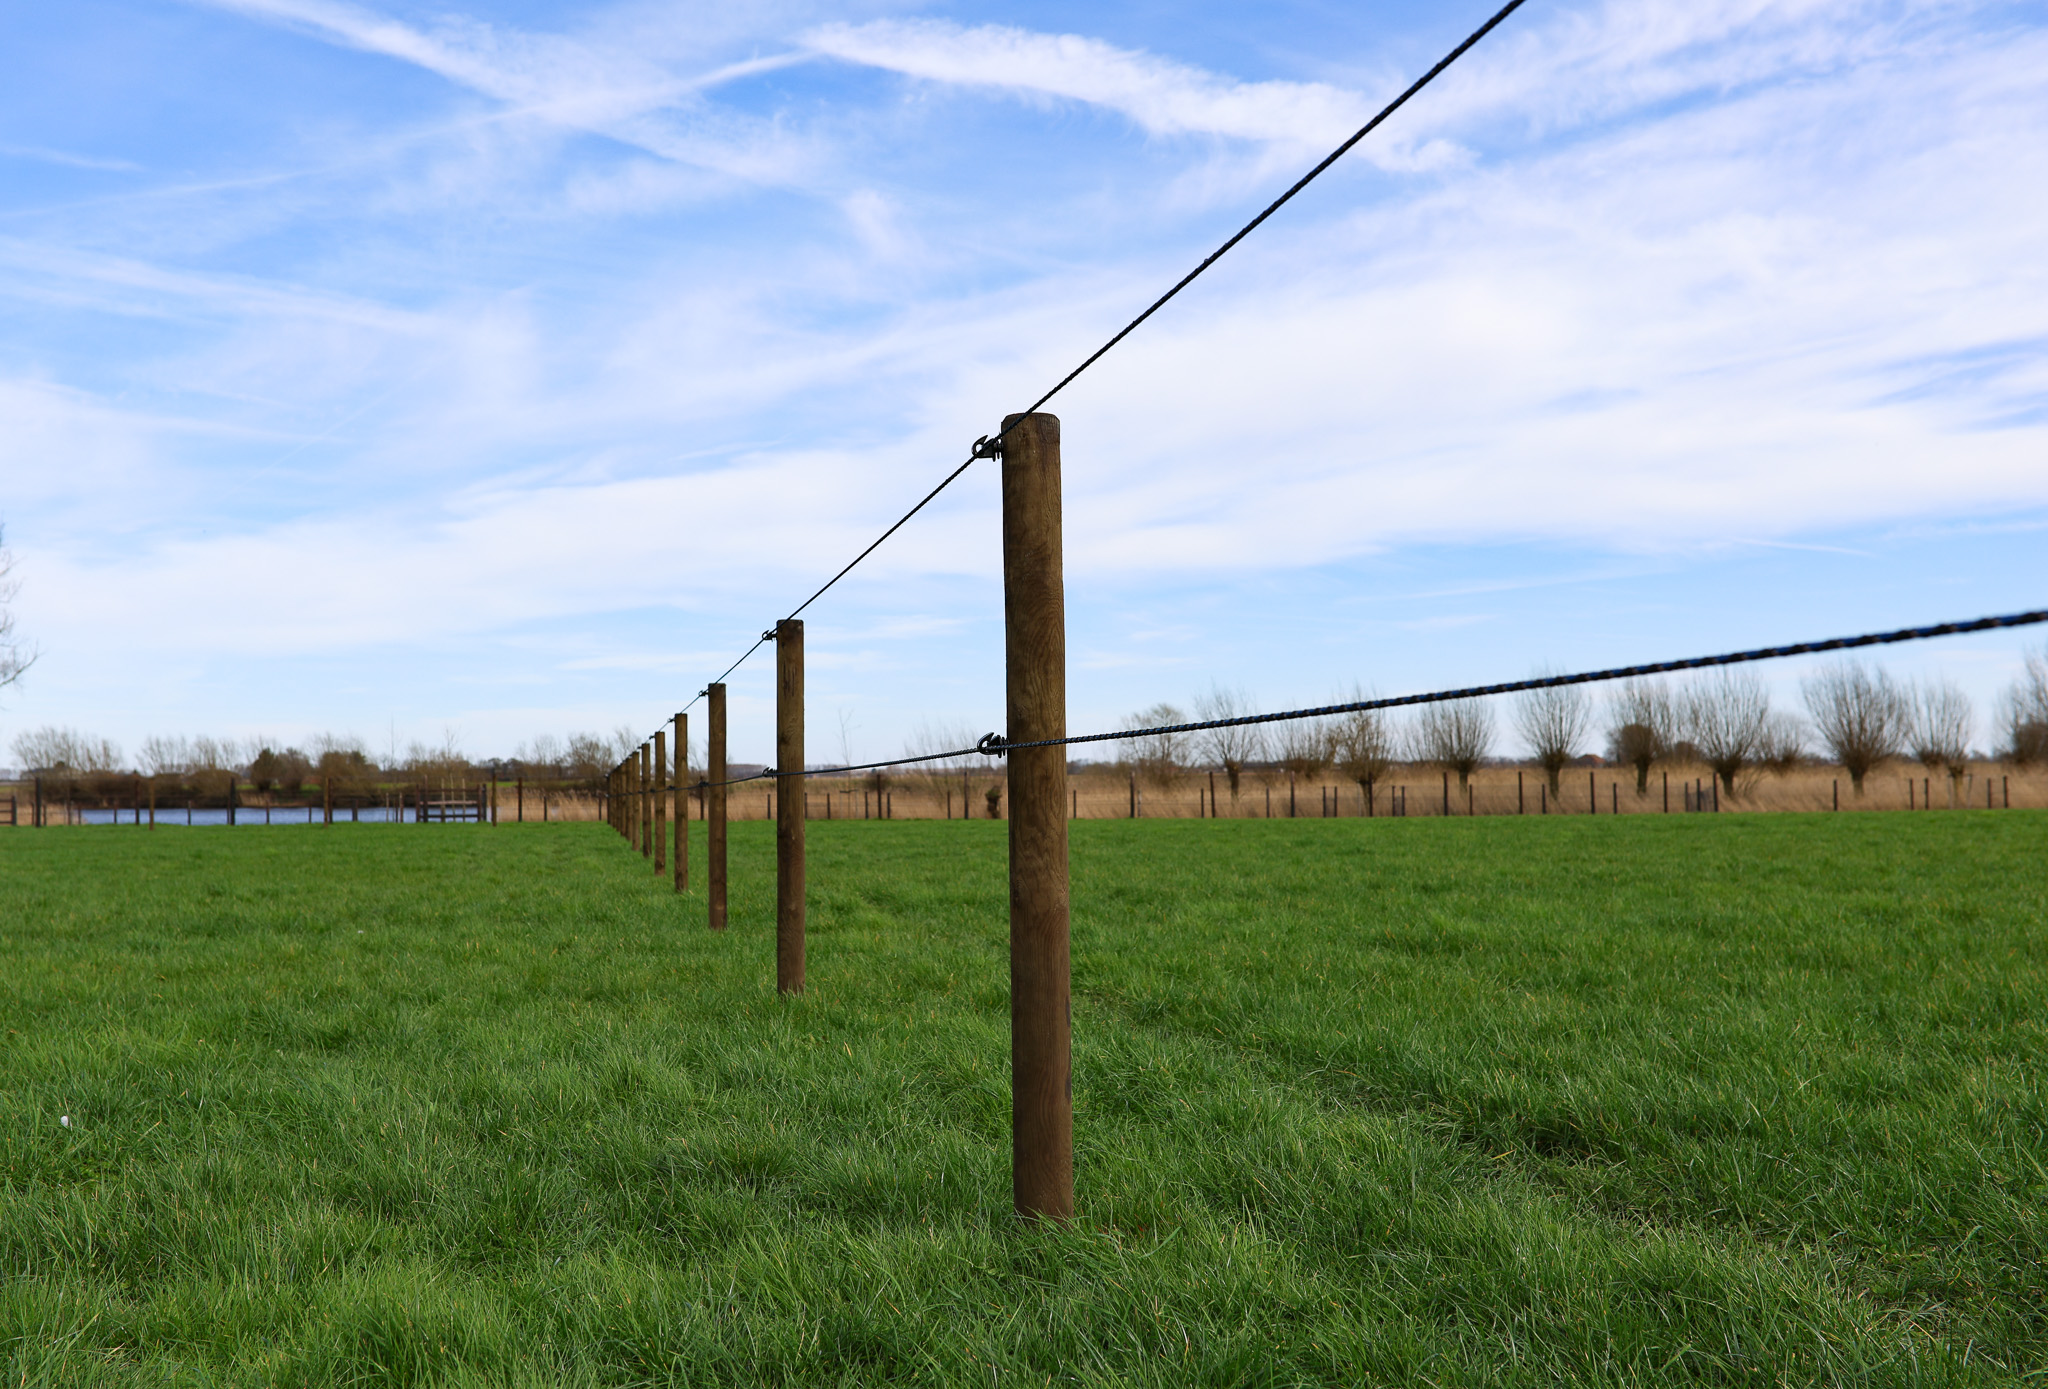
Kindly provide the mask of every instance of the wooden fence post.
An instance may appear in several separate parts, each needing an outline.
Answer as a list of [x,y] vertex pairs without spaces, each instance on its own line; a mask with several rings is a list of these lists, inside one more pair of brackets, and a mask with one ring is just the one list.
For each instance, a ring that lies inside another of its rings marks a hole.
[[640,847],[644,858],[652,859],[655,854],[655,838],[653,816],[653,751],[650,743],[643,742],[638,751],[637,771],[639,780],[637,803],[639,819]]
[[[331,826],[333,822],[332,803],[332,777],[323,779],[322,785],[323,799],[323,826]],[[154,825],[154,802],[152,789],[151,824]]]
[[782,993],[803,993],[805,985],[805,850],[804,625],[800,619],[786,619],[777,622],[773,634],[776,645],[776,743],[777,953],[777,988]]
[[706,824],[707,848],[707,908],[709,929],[722,930],[727,927],[727,824],[726,689],[723,683],[712,683],[706,689],[708,718]]
[[[1009,756],[1013,1146],[1013,1199],[1019,1216],[1069,1221],[1074,1213],[1073,1181],[1068,841],[1065,746],[1020,749]],[[1006,417],[1002,473],[1006,643],[1007,738],[1020,743],[1066,736],[1060,425],[1055,415]]]
[[667,779],[668,763],[666,730],[656,731],[653,739],[652,778],[653,866],[657,873],[665,873],[668,868]]
[[674,762],[674,826],[673,835],[674,887],[677,894],[687,891],[689,872],[688,823],[688,766],[687,715],[679,711],[674,716],[675,757]]
[[515,777],[515,823],[523,824],[523,773]]
[[1597,814],[1597,794],[1596,773],[1589,770],[1589,814]]

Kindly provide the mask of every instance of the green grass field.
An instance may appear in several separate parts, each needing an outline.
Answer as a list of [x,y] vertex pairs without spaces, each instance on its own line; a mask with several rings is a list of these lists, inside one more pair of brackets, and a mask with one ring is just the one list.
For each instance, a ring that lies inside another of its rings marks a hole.
[[1009,1213],[1004,826],[985,823],[814,823],[809,996],[773,995],[771,826],[735,827],[733,930],[720,937],[601,826],[49,831],[0,835],[0,1368],[18,1384],[1102,1384],[2011,1383],[2047,1377],[2048,814],[1079,823],[1073,845],[1078,1224],[1022,1228]]

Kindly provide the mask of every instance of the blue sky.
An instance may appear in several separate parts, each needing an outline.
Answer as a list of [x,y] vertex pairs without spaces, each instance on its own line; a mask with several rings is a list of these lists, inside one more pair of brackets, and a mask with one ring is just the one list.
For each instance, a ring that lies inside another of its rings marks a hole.
[[[0,740],[49,722],[114,736],[356,734],[375,750],[454,735],[471,755],[507,754],[535,734],[656,724],[923,491],[1488,12],[1443,5],[755,5],[73,0],[0,16],[0,519],[20,567],[19,625],[44,658],[0,704]],[[1072,725],[1082,730],[1222,683],[1279,707],[1362,685],[1389,693],[2034,607],[2048,590],[2048,24],[2038,6],[1958,3],[1529,3],[1506,27],[1064,396]],[[1003,700],[994,475],[979,467],[808,615],[812,756],[893,756],[921,726],[995,729]],[[1948,673],[1988,706],[2029,638],[2010,635],[1940,641],[1887,658],[1900,673]],[[766,756],[769,667],[760,658],[733,678],[735,757]],[[1773,669],[1788,704],[1803,667]]]

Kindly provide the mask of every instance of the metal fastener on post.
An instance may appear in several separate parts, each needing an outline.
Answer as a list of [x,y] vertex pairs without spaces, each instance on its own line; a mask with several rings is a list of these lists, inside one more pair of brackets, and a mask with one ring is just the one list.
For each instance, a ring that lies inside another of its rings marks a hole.
[[711,683],[706,689],[708,726],[706,775],[707,897],[707,917],[710,930],[724,930],[727,925],[727,819],[726,686],[722,683]]
[[777,781],[777,988],[782,993],[803,993],[805,985],[805,831],[803,770],[805,763],[804,728],[804,625],[800,619],[779,620],[772,634],[777,647],[776,758],[780,776]]
[[[1073,1178],[1068,843],[1065,747],[1022,748],[1010,753],[1009,794],[1013,1128],[1013,1193],[1016,1212],[1032,1218],[1070,1220],[1074,1212]],[[1066,737],[1060,426],[1057,416],[1035,414],[1006,417],[1002,472],[1008,739],[1023,742]]]

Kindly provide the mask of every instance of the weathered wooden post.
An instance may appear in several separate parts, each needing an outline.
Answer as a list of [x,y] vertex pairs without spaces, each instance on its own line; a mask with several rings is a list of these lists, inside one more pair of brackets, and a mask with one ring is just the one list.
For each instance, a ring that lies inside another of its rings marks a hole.
[[673,836],[674,887],[677,894],[687,891],[689,874],[688,824],[688,762],[687,713],[679,712],[674,715],[675,756],[674,761],[674,825]]
[[653,818],[654,783],[653,768],[653,749],[650,742],[644,742],[640,746],[636,765],[639,778],[638,791],[640,846],[644,858],[652,859],[655,855],[656,834]]
[[[1072,1121],[1068,841],[1065,746],[1022,748],[1009,754],[1009,811],[1014,1205],[1020,1216],[1065,1221],[1074,1214]],[[1012,743],[1059,739],[1066,736],[1060,425],[1057,416],[1042,414],[1006,417],[1002,472],[1006,647],[1006,736]]]
[[515,776],[515,823],[523,824],[523,773]]
[[787,619],[778,622],[773,633],[777,649],[776,718],[777,798],[777,987],[783,993],[803,993],[805,985],[805,954],[804,677],[804,627],[801,620]]
[[653,866],[657,874],[667,872],[668,827],[667,822],[667,774],[668,764],[666,731],[655,732],[653,740],[652,777]]
[[724,930],[727,925],[727,825],[726,688],[722,682],[707,686],[707,776],[706,818],[707,856],[707,915],[710,930]]
[[[148,782],[149,818],[148,823],[150,830],[154,829],[156,822],[156,812],[157,790],[156,780],[153,775]],[[19,817],[14,813],[11,805],[11,821]]]

